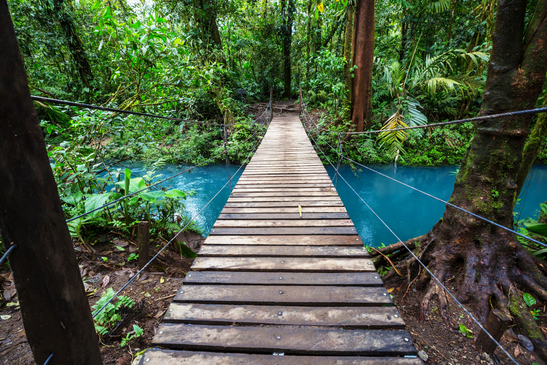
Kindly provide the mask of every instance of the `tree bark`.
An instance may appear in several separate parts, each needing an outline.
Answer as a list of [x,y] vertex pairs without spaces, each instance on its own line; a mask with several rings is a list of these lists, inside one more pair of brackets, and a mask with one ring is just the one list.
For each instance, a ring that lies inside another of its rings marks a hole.
[[[522,159],[516,181],[517,188],[516,195],[518,197],[529,173],[535,161],[543,142],[547,137],[547,113],[541,113],[538,117],[537,121],[525,145]],[[543,106],[543,107],[547,107],[547,99]]]
[[87,88],[91,89],[90,82],[93,78],[91,67],[87,58],[83,43],[77,34],[76,27],[73,21],[71,13],[67,7],[68,5],[62,0],[53,0],[53,9],[49,12],[51,17],[55,17],[62,31],[67,45],[70,51],[76,65],[82,82]]
[[357,0],[355,25],[356,27],[356,36],[354,42],[355,46],[354,51],[355,64],[357,68],[353,82],[353,98],[354,102],[352,116],[352,123],[356,131],[363,131],[365,127],[370,128],[372,120],[372,71],[374,52],[374,36],[375,32],[374,11],[374,0]]
[[346,87],[348,91],[348,100],[351,110],[353,107],[353,82],[352,73],[351,69],[353,68],[353,43],[354,13],[355,9],[353,4],[350,0],[347,6],[346,23],[344,49],[345,66],[344,67],[344,79]]
[[97,339],[89,306],[59,197],[55,180],[51,170],[43,137],[28,87],[28,82],[6,0],[0,0],[0,157],[0,230],[5,247],[16,246],[9,259],[18,295],[26,336],[37,364],[43,364],[53,352],[52,364],[102,364]]
[[457,0],[454,0],[450,19],[449,25],[447,33],[447,45],[449,44],[451,36],[452,27],[455,14],[456,7],[457,3]]
[[284,97],[289,98],[291,97],[291,51],[292,35],[293,17],[295,9],[294,0],[281,0],[282,24],[282,38],[283,48],[284,70]]
[[[511,314],[533,342],[542,359],[547,359],[547,348],[544,336],[523,301],[521,290],[534,294],[543,301],[547,300],[547,278],[539,271],[530,255],[517,241],[514,235],[448,206],[443,217],[428,234],[430,239],[419,246],[418,251],[427,251],[423,258],[424,262],[441,282],[456,277],[451,286],[456,287],[458,299],[473,310],[481,321],[485,322],[491,303],[507,314]],[[476,124],[473,138],[456,180],[450,202],[454,204],[509,228],[513,227],[513,211],[517,196],[517,177],[522,159],[524,146],[531,129],[532,119],[529,115],[492,119]],[[541,20],[547,9],[547,0],[539,0],[523,43],[524,20],[527,0],[499,0],[493,37],[493,46],[480,115],[487,115],[533,108],[544,83],[547,71],[547,24]],[[448,301],[444,291],[437,282],[423,272],[419,283],[430,283],[422,300],[422,311],[427,312],[429,300],[435,295],[439,298],[441,310],[446,313]]]

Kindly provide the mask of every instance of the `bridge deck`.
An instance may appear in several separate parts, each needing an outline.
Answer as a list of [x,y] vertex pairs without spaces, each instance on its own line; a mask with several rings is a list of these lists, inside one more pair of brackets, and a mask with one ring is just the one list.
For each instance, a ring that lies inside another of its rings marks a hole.
[[[192,266],[168,311],[153,340],[153,344],[168,350],[153,349],[146,352],[141,364],[404,364],[421,364],[408,332],[402,330],[405,324],[393,304],[336,191],[297,117],[274,118],[254,157],[246,168]],[[299,212],[299,204],[302,208],[302,218]]]

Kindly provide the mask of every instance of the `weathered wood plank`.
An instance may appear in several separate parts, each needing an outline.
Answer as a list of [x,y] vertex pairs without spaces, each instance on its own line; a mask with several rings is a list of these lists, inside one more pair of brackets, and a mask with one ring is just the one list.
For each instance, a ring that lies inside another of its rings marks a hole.
[[224,258],[206,257],[199,257],[194,260],[191,268],[196,271],[207,270],[255,271],[301,272],[366,272],[375,271],[375,268],[370,259],[364,258],[298,258],[294,257],[274,258],[252,257],[241,257],[237,258],[231,257]]
[[315,213],[303,212],[302,216],[298,213],[266,213],[244,214],[225,214],[221,213],[218,218],[218,220],[257,220],[261,219],[278,220],[294,219],[297,220],[324,219],[349,219],[349,215],[346,213]]
[[314,188],[315,187],[303,188],[283,188],[275,186],[271,188],[250,188],[246,186],[235,186],[237,187],[233,190],[233,194],[254,194],[261,193],[259,194],[276,193],[303,193],[307,194],[312,193],[332,193],[337,194],[336,190],[332,187]]
[[323,206],[332,207],[343,206],[343,202],[341,200],[321,201],[312,201],[306,200],[294,201],[294,198],[293,201],[279,202],[228,202],[225,206],[225,208],[240,208],[251,207],[255,208],[264,207],[296,207],[296,209],[299,205],[302,207],[318,207]]
[[348,235],[357,234],[355,227],[277,227],[273,228],[213,228],[210,233],[210,235],[338,235]]
[[365,247],[311,246],[258,246],[212,245],[203,245],[198,253],[200,257],[226,257],[230,256],[239,257],[258,257],[262,256],[271,257],[281,256],[312,257],[368,257],[370,256]]
[[333,219],[329,220],[217,220],[213,228],[226,228],[230,227],[232,228],[269,227],[354,227],[353,222],[349,219]]
[[332,200],[340,199],[337,193],[332,191],[316,192],[296,191],[292,191],[288,190],[282,191],[277,190],[277,191],[248,192],[235,191],[231,194],[230,199],[239,198],[241,199],[246,198],[252,198],[252,199],[264,197],[287,197],[298,198],[319,197],[326,198]]
[[320,323],[322,327],[334,327],[372,329],[378,328],[403,329],[405,325],[396,307],[337,307],[275,306],[247,305],[228,305],[185,303],[172,303],[164,317],[164,322],[171,323],[187,323],[220,325],[224,324],[249,325],[292,325],[315,326]]
[[165,365],[245,365],[249,364],[260,365],[330,365],[334,364],[339,365],[419,365],[423,364],[419,358],[389,357],[352,357],[330,356],[285,356],[231,353],[220,353],[200,352],[178,351],[171,350],[149,349],[145,353],[139,365],[154,365],[158,364]]
[[213,244],[228,245],[293,245],[298,246],[302,245],[317,246],[330,246],[334,245],[341,246],[363,246],[363,242],[358,235],[335,235],[295,236],[273,235],[268,236],[210,236],[205,240],[204,244],[215,245]]
[[152,345],[191,350],[220,350],[241,351],[259,353],[283,352],[288,354],[328,355],[332,354],[380,356],[381,355],[415,355],[416,351],[406,331],[356,330],[315,329],[305,328],[273,327],[248,327],[214,326],[177,324],[161,324],[152,341]]
[[[299,215],[298,207],[296,206],[294,207],[285,208],[283,207],[274,207],[238,208],[224,208],[221,214],[226,214],[239,213],[243,214],[262,213],[275,213],[279,214],[290,213],[296,213]],[[342,206],[326,207],[311,207],[303,206],[303,214],[322,213],[346,213],[346,209]]]
[[297,273],[287,272],[283,273],[267,272],[234,272],[212,271],[190,271],[184,279],[184,285],[201,284],[248,285],[299,285],[328,286],[384,286],[379,274],[375,272],[332,273]]

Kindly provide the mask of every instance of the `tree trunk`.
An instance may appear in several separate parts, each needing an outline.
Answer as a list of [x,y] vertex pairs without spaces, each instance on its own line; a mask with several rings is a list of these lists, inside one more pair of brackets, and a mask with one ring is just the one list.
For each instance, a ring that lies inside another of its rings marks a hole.
[[288,0],[288,4],[286,0],[281,0],[282,24],[282,39],[283,47],[284,69],[284,97],[289,98],[291,97],[291,51],[292,35],[293,17],[295,9],[294,0]]
[[67,45],[70,51],[76,65],[82,82],[87,88],[91,89],[90,82],[93,78],[92,70],[87,58],[82,41],[80,39],[77,34],[75,25],[72,18],[71,12],[67,7],[68,5],[61,0],[53,0],[53,8],[49,16],[55,17],[63,33]]
[[350,107],[350,109],[353,108],[353,90],[352,83],[353,79],[351,70],[353,66],[353,32],[354,24],[353,26],[354,14],[354,5],[350,2],[348,2],[347,9],[346,27],[345,31],[344,52],[344,57],[346,62],[344,68],[344,78],[346,87],[349,93],[348,100]]
[[353,97],[354,103],[353,107],[352,120],[353,125],[356,131],[363,131],[365,127],[368,128],[371,126],[372,108],[372,71],[374,52],[374,36],[375,32],[374,11],[374,0],[357,0],[355,25],[356,31],[354,54],[355,64],[357,68],[353,82]]
[[[424,252],[422,259],[441,282],[456,278],[450,285],[456,287],[458,300],[469,305],[481,321],[485,322],[491,303],[507,314],[511,314],[534,343],[536,351],[547,360],[547,346],[543,335],[523,301],[521,290],[534,294],[542,300],[547,301],[547,279],[538,269],[530,255],[517,241],[514,235],[448,206],[442,220],[428,233],[429,239],[418,247],[418,252]],[[495,118],[476,124],[473,138],[456,180],[450,202],[509,228],[513,227],[513,211],[517,196],[517,178],[525,144],[530,131],[532,118],[528,116]],[[493,37],[493,46],[480,115],[487,115],[533,108],[544,83],[547,70],[547,23],[541,21],[547,9],[547,0],[539,0],[524,43],[523,36],[527,0],[499,0]],[[430,282],[422,302],[422,311],[427,312],[429,300],[435,295],[439,297],[441,310],[445,313],[448,306],[446,294],[436,281],[423,272],[419,281],[420,285]],[[406,271],[404,262],[401,266]]]
[[454,0],[452,9],[451,16],[447,33],[447,45],[449,44],[451,36],[452,27],[455,14],[456,7],[457,3],[457,0]]
[[57,189],[56,183],[49,164],[46,148],[28,86],[28,82],[6,0],[0,0],[0,157],[0,230],[5,247],[16,246],[9,259],[18,295],[26,336],[37,364],[43,364],[53,352],[52,364],[101,364],[101,356],[90,310]]
[[[537,121],[525,145],[522,159],[517,177],[516,183],[517,187],[516,196],[519,196],[526,179],[534,163],[543,142],[547,137],[547,113],[541,113],[538,117]],[[547,107],[547,99],[544,103],[543,107]]]

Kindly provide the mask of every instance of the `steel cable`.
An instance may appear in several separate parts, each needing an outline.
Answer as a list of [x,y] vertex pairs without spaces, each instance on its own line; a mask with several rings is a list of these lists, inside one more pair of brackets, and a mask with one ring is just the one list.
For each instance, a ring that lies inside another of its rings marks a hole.
[[310,136],[315,145],[335,170],[338,175],[367,207],[374,215],[390,232],[409,252],[419,263],[451,297],[466,313],[479,327],[483,331],[487,334],[492,341],[517,365],[519,365],[518,363],[484,327],[456,298],[413,252],[381,218],[367,203],[342,175],[339,174],[336,168],[320,147],[315,139]]
[[[135,280],[138,275],[139,275],[175,240],[178,235],[182,232],[192,223],[194,219],[198,217],[203,211],[228,185],[229,181],[227,181],[213,197],[195,214],[192,217],[184,227],[180,231],[175,234],[171,240],[166,243],[164,247],[151,259],[134,275],[130,278],[128,282],[122,286],[122,288],[118,290],[112,298],[106,302],[103,306],[93,313],[92,318],[94,318],[115,298],[129,285]],[[235,177],[237,174],[250,158],[253,155],[249,155],[234,174]],[[261,141],[257,141],[253,150],[253,154],[258,147]]]

